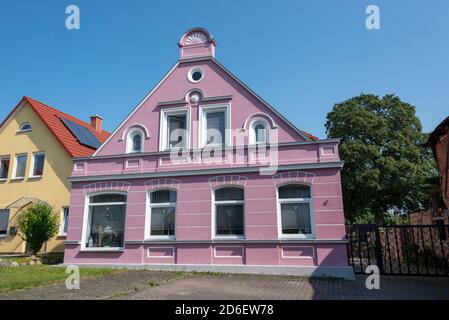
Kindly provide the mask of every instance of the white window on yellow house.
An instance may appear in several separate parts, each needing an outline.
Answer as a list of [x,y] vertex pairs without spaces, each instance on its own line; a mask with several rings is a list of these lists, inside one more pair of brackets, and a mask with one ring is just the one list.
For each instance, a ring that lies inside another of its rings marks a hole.
[[31,168],[30,177],[33,178],[38,178],[43,176],[45,157],[45,153],[40,152],[38,153],[34,153],[33,155]]
[[30,123],[29,122],[25,122],[21,124],[19,128],[19,133],[32,131],[32,127]]
[[9,209],[0,209],[0,237],[5,237],[7,236],[9,217]]
[[27,160],[27,154],[17,154],[15,160],[14,174],[13,177],[15,179],[22,179],[25,177],[25,173]]
[[10,157],[8,156],[3,156],[5,157],[0,157],[0,180],[5,180],[8,178],[10,163]]

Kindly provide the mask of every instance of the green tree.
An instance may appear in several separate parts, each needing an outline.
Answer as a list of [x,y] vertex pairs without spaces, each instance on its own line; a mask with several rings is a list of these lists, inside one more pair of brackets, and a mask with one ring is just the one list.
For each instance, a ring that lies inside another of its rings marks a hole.
[[342,184],[346,219],[350,222],[365,220],[370,217],[377,223],[384,223],[391,214],[401,214],[426,208],[429,202],[430,186],[432,180],[437,173],[435,163],[430,151],[422,147],[428,136],[422,132],[422,126],[415,114],[415,107],[402,101],[396,95],[387,95],[382,98],[371,94],[362,94],[335,105],[332,111],[327,115],[326,132],[329,138],[341,138],[339,150],[341,159],[345,162],[342,172]]
[[44,243],[54,237],[58,231],[59,225],[57,215],[56,215],[52,206],[45,202],[41,202],[34,204],[19,214],[18,221],[18,226],[22,237],[27,243],[33,255],[38,254]]

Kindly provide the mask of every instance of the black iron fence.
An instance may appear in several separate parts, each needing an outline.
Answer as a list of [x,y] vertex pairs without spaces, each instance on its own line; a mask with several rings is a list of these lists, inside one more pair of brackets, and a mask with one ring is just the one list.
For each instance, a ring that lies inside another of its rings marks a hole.
[[353,266],[355,273],[364,273],[368,265],[378,265],[381,274],[400,275],[424,275],[449,276],[449,225],[347,225],[348,249],[348,253],[349,263]]

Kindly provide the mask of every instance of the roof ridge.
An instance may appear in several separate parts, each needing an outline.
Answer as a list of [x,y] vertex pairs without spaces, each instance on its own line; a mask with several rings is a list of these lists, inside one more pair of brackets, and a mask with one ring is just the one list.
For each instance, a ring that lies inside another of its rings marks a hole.
[[[40,104],[45,107],[55,111],[57,113],[71,118],[75,119],[90,128],[94,128],[89,123],[82,120],[74,116],[55,108],[44,103],[36,99],[26,96],[22,97],[29,102],[31,101]],[[102,129],[102,132],[106,132],[106,131]]]

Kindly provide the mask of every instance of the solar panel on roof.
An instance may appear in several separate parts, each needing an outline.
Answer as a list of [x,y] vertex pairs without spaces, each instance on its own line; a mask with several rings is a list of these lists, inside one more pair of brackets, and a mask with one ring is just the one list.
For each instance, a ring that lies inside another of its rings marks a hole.
[[61,118],[61,120],[64,124],[80,143],[86,146],[96,149],[98,149],[101,145],[100,141],[85,127],[75,123],[67,119],[63,118]]

